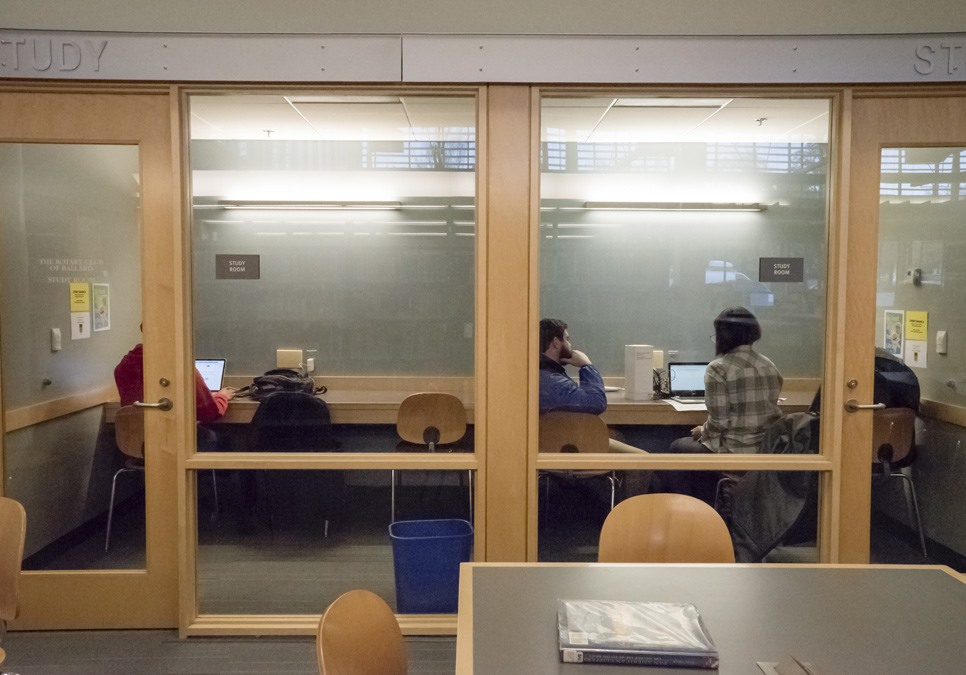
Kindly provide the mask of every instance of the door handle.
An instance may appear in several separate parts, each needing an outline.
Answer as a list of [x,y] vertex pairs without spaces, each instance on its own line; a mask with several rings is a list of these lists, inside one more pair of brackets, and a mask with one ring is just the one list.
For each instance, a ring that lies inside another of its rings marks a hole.
[[156,403],[146,403],[138,401],[133,402],[133,405],[140,408],[147,408],[158,409],[164,411],[168,411],[172,409],[173,405],[172,401],[167,398],[162,398]]
[[885,409],[886,407],[885,403],[865,404],[860,404],[854,399],[848,399],[844,405],[846,411],[852,413],[862,410],[874,410]]

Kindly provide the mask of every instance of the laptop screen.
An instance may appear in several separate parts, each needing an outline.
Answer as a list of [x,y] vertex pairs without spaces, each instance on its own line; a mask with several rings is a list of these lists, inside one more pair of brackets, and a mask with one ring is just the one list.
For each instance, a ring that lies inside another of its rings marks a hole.
[[708,363],[680,363],[672,362],[668,364],[670,384],[670,392],[672,396],[679,396],[696,397],[703,396],[705,392],[704,376]]
[[219,391],[223,386],[223,381],[226,365],[226,359],[195,359],[195,366],[202,376],[206,385],[210,391]]

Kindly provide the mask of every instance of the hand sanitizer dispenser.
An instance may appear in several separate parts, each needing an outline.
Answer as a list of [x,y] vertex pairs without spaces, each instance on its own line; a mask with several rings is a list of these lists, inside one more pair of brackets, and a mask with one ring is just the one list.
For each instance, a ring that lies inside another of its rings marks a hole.
[[650,345],[625,345],[625,377],[624,382],[625,398],[629,400],[649,400],[653,398],[654,389],[653,380],[654,356],[654,348]]

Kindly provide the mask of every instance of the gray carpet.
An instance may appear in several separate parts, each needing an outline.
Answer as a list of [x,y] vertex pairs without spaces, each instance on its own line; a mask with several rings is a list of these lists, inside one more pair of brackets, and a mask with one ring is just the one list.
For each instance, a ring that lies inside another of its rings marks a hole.
[[[275,674],[279,673],[313,675],[318,674],[314,638],[194,638],[179,641],[176,631],[144,630],[140,631],[9,632],[4,647],[8,655],[3,670],[21,675],[169,675]],[[415,637],[406,639],[409,673],[416,675],[436,675],[455,672],[455,638]]]

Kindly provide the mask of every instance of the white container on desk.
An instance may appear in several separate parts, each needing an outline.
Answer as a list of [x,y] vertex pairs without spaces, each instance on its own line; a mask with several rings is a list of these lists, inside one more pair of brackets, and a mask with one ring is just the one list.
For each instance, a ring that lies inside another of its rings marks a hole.
[[652,345],[625,345],[625,377],[624,382],[625,398],[629,400],[649,400],[653,398],[653,375],[655,351]]

